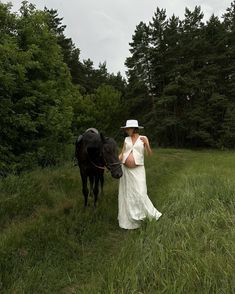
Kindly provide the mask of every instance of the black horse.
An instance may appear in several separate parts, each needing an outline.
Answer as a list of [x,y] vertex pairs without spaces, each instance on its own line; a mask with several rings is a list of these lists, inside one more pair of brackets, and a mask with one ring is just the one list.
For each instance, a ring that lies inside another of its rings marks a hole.
[[99,181],[101,184],[101,189],[103,189],[104,179],[104,171],[106,167],[111,173],[112,177],[117,179],[121,177],[122,173],[121,164],[118,157],[117,145],[113,138],[105,137],[101,134],[94,128],[88,128],[84,134],[79,136],[75,144],[75,156],[77,159],[81,177],[82,181],[82,190],[84,197],[85,202],[83,203],[87,206],[89,193],[87,185],[87,180],[89,177],[90,185],[90,194],[93,190],[94,198],[94,206],[96,206],[99,190]]

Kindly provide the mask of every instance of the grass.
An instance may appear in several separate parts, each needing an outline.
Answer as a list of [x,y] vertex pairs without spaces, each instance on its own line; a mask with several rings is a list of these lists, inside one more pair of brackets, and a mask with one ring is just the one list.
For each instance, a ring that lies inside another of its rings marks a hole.
[[78,169],[70,163],[58,168],[39,170],[19,176],[10,176],[0,181],[0,293],[9,293],[136,293],[235,293],[235,287],[235,251],[234,214],[235,192],[235,152],[199,151],[168,149],[155,150],[153,157],[146,159],[148,193],[153,203],[163,214],[159,221],[144,221],[140,229],[131,231],[119,229],[117,218],[117,203],[118,181],[111,179],[110,175],[106,174],[105,193],[99,200],[98,208],[94,209],[90,198],[90,206],[84,210]]

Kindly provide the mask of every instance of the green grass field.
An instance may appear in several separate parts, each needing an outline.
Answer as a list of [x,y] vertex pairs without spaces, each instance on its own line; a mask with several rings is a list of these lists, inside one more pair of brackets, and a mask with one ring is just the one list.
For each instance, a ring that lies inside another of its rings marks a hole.
[[89,207],[84,209],[78,168],[69,163],[61,167],[39,170],[19,176],[11,176],[0,181],[0,293],[124,293],[188,293],[235,293],[235,217],[234,213],[235,193],[235,152],[199,151],[168,149],[154,150],[154,155],[146,160],[147,183],[149,196],[156,207],[164,215],[157,221],[144,221],[140,229],[128,231],[119,228],[117,220],[117,202],[118,182],[106,174],[104,194],[95,210],[91,197]]

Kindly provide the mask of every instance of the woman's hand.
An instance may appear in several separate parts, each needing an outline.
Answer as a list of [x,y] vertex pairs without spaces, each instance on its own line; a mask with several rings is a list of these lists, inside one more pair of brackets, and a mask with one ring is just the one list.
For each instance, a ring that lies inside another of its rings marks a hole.
[[144,144],[145,149],[146,148],[148,155],[151,155],[152,153],[151,147],[150,146],[148,138],[145,136],[141,136],[140,138]]
[[121,162],[123,158],[123,154],[125,149],[125,144],[124,142],[122,149],[122,150],[118,157]]
[[140,138],[144,144],[145,145],[146,145],[150,142],[148,142],[148,138],[145,136],[141,136]]

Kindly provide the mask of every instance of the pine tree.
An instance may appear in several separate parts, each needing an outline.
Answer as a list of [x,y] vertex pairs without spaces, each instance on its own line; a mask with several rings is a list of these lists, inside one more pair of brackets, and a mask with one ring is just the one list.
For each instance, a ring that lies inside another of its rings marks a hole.
[[157,55],[161,57],[161,61],[155,60],[158,64],[162,63],[162,74],[160,71],[156,78],[162,81],[161,85],[158,86],[158,96],[156,99],[156,108],[157,114],[156,125],[155,129],[157,137],[164,142],[164,145],[174,145],[178,147],[180,144],[179,139],[180,133],[179,133],[181,124],[180,117],[182,114],[182,109],[180,109],[181,103],[182,89],[179,85],[180,67],[179,69],[180,59],[180,48],[179,44],[180,38],[180,22],[178,18],[173,15],[168,21],[164,21],[164,28],[161,39],[159,37],[159,43],[161,40],[161,54]]
[[136,28],[135,32],[132,38],[132,42],[130,44],[131,57],[127,58],[125,63],[128,69],[127,74],[128,80],[128,84],[126,94],[125,108],[129,109],[129,116],[132,116],[138,119],[144,123],[153,122],[155,113],[154,90],[154,86],[152,74],[151,56],[150,33],[150,29],[145,23],[141,22]]
[[225,47],[226,63],[224,63],[224,92],[228,100],[228,106],[225,112],[225,119],[222,128],[221,143],[221,147],[227,146],[231,148],[235,148],[235,1],[233,1],[230,7],[227,8],[226,12],[223,16],[224,21],[223,22],[226,32],[225,41]]
[[[224,22],[214,15],[204,24],[203,19],[203,13],[200,6],[196,6],[194,10],[185,9],[185,16],[182,21],[174,15],[170,18],[166,19],[166,11],[157,8],[152,21],[148,26],[142,23],[137,26],[130,49],[131,55],[126,62],[128,69],[128,77],[127,96],[129,113],[141,113],[141,118],[146,120],[146,126],[150,128],[152,135],[160,145],[181,147],[185,146],[202,147],[217,147],[234,146],[234,118],[234,76],[235,45],[234,22],[235,0],[224,16]],[[150,97],[152,99],[151,108],[148,102]]]

